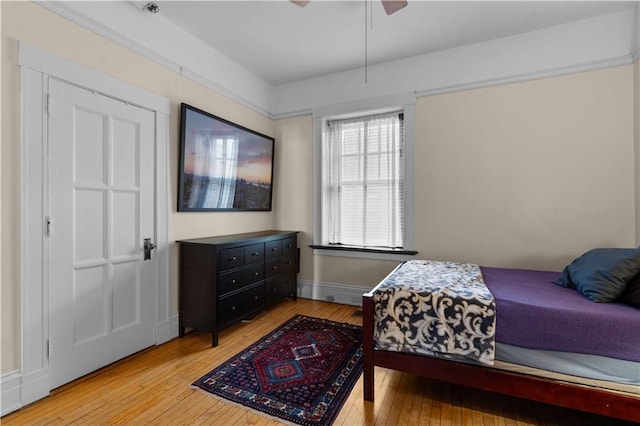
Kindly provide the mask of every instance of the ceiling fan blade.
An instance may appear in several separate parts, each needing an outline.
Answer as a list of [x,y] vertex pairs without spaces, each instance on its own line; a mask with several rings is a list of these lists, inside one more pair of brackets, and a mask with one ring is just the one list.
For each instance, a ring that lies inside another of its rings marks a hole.
[[289,0],[293,3],[301,7],[303,7],[307,5],[310,1],[311,0]]
[[384,8],[387,15],[390,15],[407,6],[408,2],[404,0],[381,0]]

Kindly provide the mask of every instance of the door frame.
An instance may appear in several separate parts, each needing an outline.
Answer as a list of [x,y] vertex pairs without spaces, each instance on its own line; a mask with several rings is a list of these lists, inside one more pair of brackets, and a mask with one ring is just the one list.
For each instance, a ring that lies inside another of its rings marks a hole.
[[46,264],[48,257],[45,230],[45,217],[47,210],[48,178],[47,174],[48,144],[48,108],[55,108],[47,98],[47,80],[51,77],[153,111],[155,116],[155,228],[156,250],[154,254],[156,259],[155,306],[156,313],[155,344],[163,343],[177,336],[177,325],[170,313],[168,221],[170,207],[168,174],[170,101],[166,98],[19,41],[18,61],[21,71],[22,112],[21,231],[21,358],[20,405],[24,406],[48,395],[50,391],[48,354],[50,350],[55,354],[55,346],[49,349],[49,306],[48,293],[49,287]]

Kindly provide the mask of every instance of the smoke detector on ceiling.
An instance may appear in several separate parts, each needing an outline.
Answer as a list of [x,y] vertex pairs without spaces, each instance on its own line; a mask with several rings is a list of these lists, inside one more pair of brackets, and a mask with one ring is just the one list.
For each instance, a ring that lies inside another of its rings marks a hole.
[[151,14],[155,14],[159,12],[160,8],[158,4],[152,1],[142,0],[130,0],[130,4],[131,2],[138,10],[150,13]]

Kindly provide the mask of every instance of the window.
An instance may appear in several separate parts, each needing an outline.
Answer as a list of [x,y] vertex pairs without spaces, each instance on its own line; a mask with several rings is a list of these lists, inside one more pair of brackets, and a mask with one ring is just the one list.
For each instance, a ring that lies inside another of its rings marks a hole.
[[348,119],[327,121],[327,127],[323,142],[322,199],[324,223],[322,239],[330,245],[343,245],[390,249],[403,248],[404,208],[404,165],[403,160],[404,136],[403,113],[395,112]]
[[323,250],[337,250],[344,255],[349,252],[396,254],[413,254],[413,239],[407,236],[413,234],[413,224],[407,209],[412,209],[412,183],[407,181],[408,172],[407,165],[411,164],[408,152],[412,152],[412,146],[405,130],[408,126],[404,106],[377,112],[365,112],[358,114],[322,117],[317,123],[322,127],[316,131],[318,138],[316,152],[320,159],[316,176],[317,216],[313,248]]

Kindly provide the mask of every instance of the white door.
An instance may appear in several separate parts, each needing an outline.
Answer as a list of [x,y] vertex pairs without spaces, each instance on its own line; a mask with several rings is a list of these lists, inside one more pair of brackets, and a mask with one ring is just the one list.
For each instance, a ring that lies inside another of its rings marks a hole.
[[49,239],[49,308],[51,388],[55,388],[155,343],[155,255],[151,254],[151,260],[144,260],[143,238],[154,240],[154,170],[155,118],[153,112],[53,79],[49,79],[49,179],[48,198],[50,226]]

